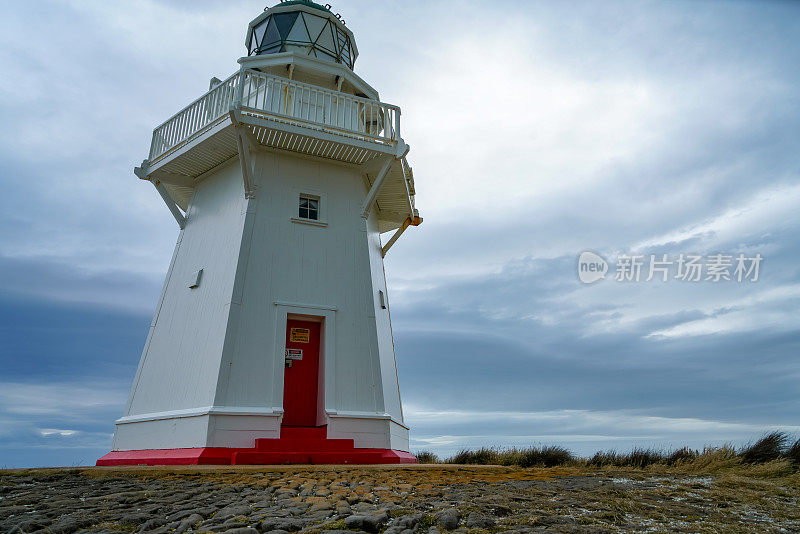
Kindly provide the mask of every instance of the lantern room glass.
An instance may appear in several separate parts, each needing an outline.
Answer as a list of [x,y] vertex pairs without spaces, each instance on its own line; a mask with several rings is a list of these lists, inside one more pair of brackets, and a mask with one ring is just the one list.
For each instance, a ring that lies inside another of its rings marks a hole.
[[343,31],[330,19],[301,11],[278,13],[270,15],[253,28],[249,49],[249,56],[291,51],[298,52],[329,61],[341,63],[353,70],[352,45],[349,35]]

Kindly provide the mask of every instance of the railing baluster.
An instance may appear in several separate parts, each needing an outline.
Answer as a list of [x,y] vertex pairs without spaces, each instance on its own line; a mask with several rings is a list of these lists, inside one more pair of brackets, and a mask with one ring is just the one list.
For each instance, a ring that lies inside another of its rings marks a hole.
[[181,115],[179,115],[176,121],[173,122],[170,127],[169,132],[167,132],[167,138],[170,145],[174,146],[175,144],[176,131],[179,126],[180,122]]
[[183,117],[182,126],[179,137],[176,141],[186,137],[186,136],[190,130],[189,124],[191,107],[184,112]]
[[178,131],[178,135],[175,140],[176,144],[178,140],[183,138],[188,130],[187,122],[188,118],[188,111],[185,111],[181,117],[181,121],[179,125],[180,127]]
[[184,112],[183,116],[182,125],[178,139],[176,141],[180,140],[186,136],[190,129],[189,124],[191,107]]

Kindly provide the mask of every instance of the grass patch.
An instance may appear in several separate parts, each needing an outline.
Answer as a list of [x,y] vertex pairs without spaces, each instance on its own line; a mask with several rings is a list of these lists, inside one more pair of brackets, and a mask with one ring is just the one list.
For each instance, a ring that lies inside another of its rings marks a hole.
[[428,451],[421,451],[415,454],[418,463],[423,464],[434,464],[441,463],[441,461],[437,455],[432,452]]
[[654,464],[667,464],[667,458],[672,455],[659,450],[651,449],[640,449],[638,448],[626,454],[619,454],[614,451],[599,452],[585,462],[588,467],[605,467],[609,466],[620,467],[637,468],[642,469]]
[[499,465],[499,451],[492,448],[481,448],[476,450],[469,450],[463,449],[453,456],[445,460],[444,463],[455,464],[480,465]]
[[786,451],[786,458],[796,467],[800,467],[800,438]]
[[432,514],[424,514],[422,518],[418,521],[418,530],[423,531],[427,531],[430,527],[435,526],[436,522],[435,516]]
[[533,447],[522,449],[512,449],[499,453],[499,460],[501,465],[510,465],[522,467],[551,467],[567,465],[573,463],[575,459],[570,451],[562,447],[556,446],[545,446],[541,447]]
[[496,465],[526,467],[553,467],[567,465],[574,463],[575,459],[571,452],[560,446],[543,446],[539,447],[502,449],[490,448],[483,448],[475,450],[461,450],[455,455],[445,460],[444,463],[453,464],[482,465]]
[[742,449],[740,456],[745,463],[764,463],[776,460],[782,457],[788,451],[789,436],[783,432],[776,431],[767,434],[754,443],[751,444]]
[[559,446],[546,446],[504,449],[487,447],[472,450],[464,449],[441,462],[433,453],[423,452],[417,456],[425,459],[424,463],[435,463],[474,465],[497,465],[523,467],[564,467],[647,469],[669,468],[686,473],[701,473],[712,474],[720,471],[734,469],[747,471],[760,476],[784,476],[789,472],[800,470],[800,439],[793,442],[787,432],[775,431],[767,434],[756,441],[738,450],[728,444],[718,447],[706,447],[702,451],[685,447],[673,450],[646,448],[637,448],[625,453],[614,451],[601,451],[588,458],[575,457],[569,450]]

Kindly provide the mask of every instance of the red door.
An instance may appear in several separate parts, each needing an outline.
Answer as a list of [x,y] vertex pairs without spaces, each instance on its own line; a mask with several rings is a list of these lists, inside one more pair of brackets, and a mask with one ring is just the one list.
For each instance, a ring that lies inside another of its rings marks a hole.
[[320,323],[288,319],[286,337],[286,356],[283,405],[284,413],[282,426],[316,426],[319,376]]

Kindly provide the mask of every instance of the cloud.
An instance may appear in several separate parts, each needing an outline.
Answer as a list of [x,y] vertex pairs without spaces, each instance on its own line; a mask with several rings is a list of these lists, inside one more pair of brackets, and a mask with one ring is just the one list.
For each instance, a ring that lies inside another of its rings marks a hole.
[[796,227],[800,224],[800,215],[796,207],[800,204],[800,185],[795,183],[781,185],[774,188],[756,191],[753,198],[747,199],[743,205],[737,206],[698,224],[680,228],[668,234],[654,237],[632,246],[632,250],[650,249],[662,245],[680,245],[689,242],[702,242],[706,250],[711,250],[715,247],[729,246],[741,243],[745,240],[759,239],[765,232]]
[[112,388],[99,384],[72,384],[68,383],[52,384],[6,383],[0,383],[0,408],[6,414],[18,416],[41,416],[56,417],[62,420],[85,420],[88,413],[116,407],[124,403],[127,396],[127,388]]
[[0,382],[0,464],[4,467],[22,467],[56,465],[84,465],[91,464],[109,449],[111,442],[110,422],[119,417],[127,395],[127,382],[107,380],[101,382]]
[[30,299],[51,301],[79,306],[90,304],[103,306],[130,313],[151,315],[158,297],[161,279],[144,276],[135,272],[120,270],[89,271],[68,262],[46,258],[13,258],[0,255],[0,296],[14,297],[24,300]]
[[80,433],[80,431],[76,430],[55,429],[49,428],[44,429],[38,429],[39,433],[44,436],[56,435],[64,437],[74,436]]

